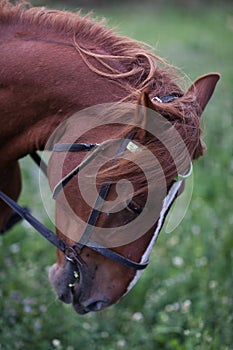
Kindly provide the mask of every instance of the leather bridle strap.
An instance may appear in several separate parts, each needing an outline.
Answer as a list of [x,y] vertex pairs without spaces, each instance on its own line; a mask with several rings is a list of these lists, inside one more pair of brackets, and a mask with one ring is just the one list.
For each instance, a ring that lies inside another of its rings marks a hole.
[[[127,267],[132,268],[136,270],[142,270],[146,268],[148,266],[149,262],[148,260],[144,263],[138,263],[124,257],[117,253],[116,252],[97,244],[94,242],[89,241],[86,245],[94,251],[118,263]],[[80,249],[82,249],[83,246],[81,244],[77,243],[74,247],[76,246]]]
[[63,241],[44,225],[38,220],[33,216],[32,216],[28,210],[22,207],[17,203],[1,191],[0,192],[0,198],[9,206],[19,215],[26,221],[38,232],[58,249],[65,253],[68,248],[68,247],[64,241]]
[[94,147],[98,146],[98,144],[80,143],[78,144],[55,144],[53,147],[53,151],[56,152],[72,152],[87,151],[91,151]]

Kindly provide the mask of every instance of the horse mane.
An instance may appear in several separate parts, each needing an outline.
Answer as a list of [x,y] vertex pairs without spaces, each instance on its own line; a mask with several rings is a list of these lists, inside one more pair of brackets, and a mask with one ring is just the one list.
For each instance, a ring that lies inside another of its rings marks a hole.
[[[153,53],[151,49],[145,44],[129,38],[115,34],[112,30],[106,27],[104,21],[96,22],[90,14],[82,17],[79,12],[73,13],[66,11],[50,10],[43,7],[32,7],[28,2],[21,2],[14,6],[9,0],[0,0],[0,24],[16,26],[18,34],[22,28],[22,35],[28,37],[28,40],[54,41],[59,43],[67,43],[75,48],[87,66],[97,74],[114,80],[119,84],[124,84],[127,93],[124,100],[136,103],[145,89],[150,95],[160,97],[173,93],[177,94],[181,97],[176,99],[171,103],[154,103],[154,109],[172,123],[178,131],[183,139],[192,158],[197,158],[203,153],[204,149],[200,139],[200,123],[197,113],[198,107],[195,99],[195,95],[191,93],[187,96],[177,84],[176,80],[180,78],[172,66],[160,57]],[[144,145],[148,144],[156,154],[160,153],[158,157],[161,161],[168,183],[172,182],[177,173],[171,158],[157,142],[150,144],[150,138],[144,140]],[[128,164],[120,161],[114,167],[103,172],[100,178],[111,174],[112,181],[122,175],[135,176],[135,169]],[[184,161],[184,170],[189,166]],[[156,177],[152,167],[151,174]],[[152,164],[145,164],[149,168]]]
[[[30,32],[33,39],[42,40],[46,41],[45,37],[55,38],[56,34],[72,43],[90,69],[101,75],[114,79],[124,79],[129,91],[135,96],[139,96],[141,91],[149,86],[150,90],[154,88],[156,76],[156,85],[157,95],[162,95],[170,92],[165,89],[169,80],[170,90],[172,85],[173,92],[177,93],[181,92],[177,85],[173,83],[174,73],[169,65],[160,57],[154,54],[149,46],[144,43],[122,36],[116,34],[105,25],[105,20],[97,21],[89,14],[83,17],[81,16],[80,12],[74,13],[66,11],[50,10],[44,7],[33,7],[27,2],[20,2],[15,6],[8,0],[0,0],[0,23],[5,24],[22,26],[23,32],[30,37]],[[90,58],[94,58],[101,65],[101,69],[90,63]],[[164,65],[164,69],[159,69],[158,64]]]

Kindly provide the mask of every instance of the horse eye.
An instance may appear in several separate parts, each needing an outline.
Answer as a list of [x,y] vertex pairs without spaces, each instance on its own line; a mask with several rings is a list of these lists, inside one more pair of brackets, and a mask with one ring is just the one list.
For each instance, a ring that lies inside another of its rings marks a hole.
[[129,210],[135,214],[138,215],[142,212],[143,208],[140,205],[133,201],[130,201],[127,205],[128,210]]

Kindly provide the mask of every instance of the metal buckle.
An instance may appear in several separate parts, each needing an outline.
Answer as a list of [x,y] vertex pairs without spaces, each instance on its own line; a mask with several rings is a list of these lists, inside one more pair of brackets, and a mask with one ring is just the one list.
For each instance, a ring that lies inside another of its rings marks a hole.
[[77,253],[76,246],[71,247],[71,246],[67,248],[67,253],[65,253],[65,256],[66,260],[76,265],[84,266],[82,265],[86,264],[82,258],[80,257],[82,248],[78,249],[81,251]]

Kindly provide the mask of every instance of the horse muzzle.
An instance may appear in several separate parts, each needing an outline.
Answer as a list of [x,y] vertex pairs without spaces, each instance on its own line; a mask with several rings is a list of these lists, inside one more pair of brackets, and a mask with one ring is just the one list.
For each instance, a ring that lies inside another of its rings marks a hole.
[[85,314],[92,311],[92,312],[99,311],[111,304],[110,300],[102,295],[102,293],[94,292],[92,296],[90,292],[94,290],[90,273],[79,268],[79,272],[73,263],[67,262],[63,265],[65,266],[60,266],[56,263],[50,268],[49,273],[49,278],[52,285],[59,299],[63,302],[67,304],[72,304],[75,311],[79,314]]

